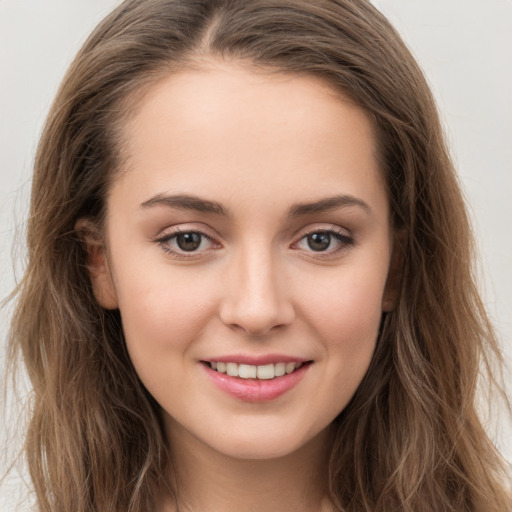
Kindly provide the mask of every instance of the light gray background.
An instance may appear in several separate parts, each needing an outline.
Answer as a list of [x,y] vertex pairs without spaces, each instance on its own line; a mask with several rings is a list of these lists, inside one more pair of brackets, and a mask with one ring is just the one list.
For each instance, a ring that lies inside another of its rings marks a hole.
[[[437,98],[457,166],[462,179],[474,221],[481,260],[482,287],[485,301],[505,349],[508,364],[512,365],[512,86],[512,0],[374,0],[375,4],[387,15],[401,33],[424,69]],[[12,288],[23,267],[23,248],[13,258],[12,250],[16,233],[22,238],[30,189],[29,181],[34,152],[46,113],[67,66],[81,44],[98,21],[119,2],[111,0],[0,0],[0,301]],[[25,493],[14,476],[0,491],[0,510],[12,510],[16,495]],[[509,419],[504,416],[497,428],[502,431],[496,438],[499,448],[512,461],[512,433]],[[10,307],[0,310],[0,347],[3,357]],[[0,448],[5,445],[0,430]],[[17,426],[12,418],[9,426]]]

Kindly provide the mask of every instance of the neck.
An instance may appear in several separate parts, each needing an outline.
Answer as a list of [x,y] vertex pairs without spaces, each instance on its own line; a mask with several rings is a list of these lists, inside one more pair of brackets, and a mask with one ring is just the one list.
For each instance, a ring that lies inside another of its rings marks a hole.
[[285,456],[273,459],[257,460],[239,459],[220,453],[192,436],[178,426],[174,425],[172,429],[168,429],[174,469],[171,480],[176,496],[176,502],[166,508],[166,511],[187,512],[206,511],[210,512],[253,512],[257,511],[276,512],[286,510],[297,512],[326,512],[332,510],[329,504],[327,487],[329,451],[331,444],[331,432],[324,431],[298,450]]

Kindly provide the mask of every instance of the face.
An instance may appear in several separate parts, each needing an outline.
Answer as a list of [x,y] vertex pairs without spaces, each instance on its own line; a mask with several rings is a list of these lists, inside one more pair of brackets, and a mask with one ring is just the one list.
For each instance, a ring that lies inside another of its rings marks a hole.
[[128,160],[108,196],[105,247],[90,250],[91,273],[97,299],[104,307],[120,309],[128,351],[139,378],[161,406],[170,438],[191,438],[197,444],[233,457],[270,458],[290,454],[324,433],[356,391],[371,361],[383,311],[392,307],[387,281],[392,249],[387,196],[376,161],[373,129],[364,113],[316,78],[255,74],[236,66],[226,64],[172,75],[154,86],[141,102],[124,132]]

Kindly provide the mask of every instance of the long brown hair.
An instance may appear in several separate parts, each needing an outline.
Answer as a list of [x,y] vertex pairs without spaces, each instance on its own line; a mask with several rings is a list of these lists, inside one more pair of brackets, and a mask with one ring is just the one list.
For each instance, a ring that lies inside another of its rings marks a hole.
[[435,105],[421,70],[389,22],[365,0],[126,0],[97,27],[72,63],[50,112],[36,155],[28,233],[28,266],[20,287],[11,333],[12,358],[21,352],[34,390],[26,452],[40,512],[154,511],[170,464],[157,404],[142,386],[127,356],[118,312],[104,310],[95,302],[86,268],[86,253],[74,226],[79,218],[88,218],[101,228],[107,191],[122,163],[122,126],[146,89],[163,77],[212,57],[233,60],[256,70],[313,75],[325,80],[365,111],[374,124],[378,140],[380,164],[387,186],[397,241],[401,246],[400,285],[396,308],[384,317],[376,351],[367,374],[352,400],[336,420],[337,436],[333,446],[329,470],[331,499],[339,509],[347,512],[434,511],[476,511],[501,512],[512,510],[501,459],[486,434],[476,412],[476,389],[482,372],[501,356],[474,283],[472,238],[462,195],[443,137]]

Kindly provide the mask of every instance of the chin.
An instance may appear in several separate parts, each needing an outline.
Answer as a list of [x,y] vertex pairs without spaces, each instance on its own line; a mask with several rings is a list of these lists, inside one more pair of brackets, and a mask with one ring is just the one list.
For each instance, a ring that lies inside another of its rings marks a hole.
[[283,445],[283,443],[276,443],[246,442],[240,442],[230,446],[220,446],[216,449],[222,454],[231,458],[242,460],[261,460],[261,461],[278,459],[288,456],[298,450],[297,446],[293,446]]
[[329,430],[328,427],[321,432],[315,435],[297,435],[297,431],[293,436],[293,431],[261,430],[254,432],[252,436],[250,432],[231,432],[224,438],[217,437],[210,445],[217,452],[232,458],[244,460],[269,460],[283,458],[300,452],[307,449],[317,442],[323,443]]

